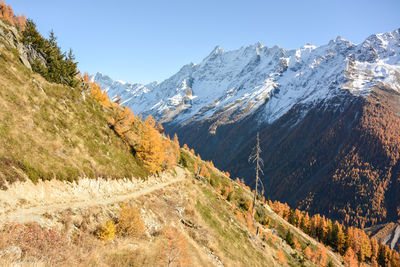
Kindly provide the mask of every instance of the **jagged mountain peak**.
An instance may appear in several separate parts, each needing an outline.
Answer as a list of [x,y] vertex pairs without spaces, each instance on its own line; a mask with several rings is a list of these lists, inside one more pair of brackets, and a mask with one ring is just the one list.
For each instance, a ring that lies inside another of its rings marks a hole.
[[217,45],[211,52],[209,55],[210,56],[212,56],[220,54],[224,52],[224,49],[219,45]]
[[393,31],[375,34],[370,35],[365,41],[365,42],[369,42],[382,46],[386,46],[390,43],[388,42],[396,42],[396,40],[398,41],[400,33],[400,28]]
[[353,43],[344,38],[340,36],[337,36],[337,38],[330,40],[327,46],[331,48],[338,49],[347,49],[347,48],[355,46]]
[[137,112],[146,115],[151,114],[161,121],[173,121],[178,124],[183,124],[198,120],[224,118],[219,120],[221,124],[239,120],[246,116],[258,111],[261,123],[271,123],[280,117],[296,104],[311,105],[341,94],[341,90],[346,89],[355,95],[366,96],[376,82],[390,82],[396,88],[398,81],[392,77],[399,71],[400,39],[399,30],[386,33],[372,35],[358,46],[339,36],[325,45],[318,47],[308,44],[294,50],[286,50],[277,46],[270,48],[263,46],[260,42],[234,50],[227,51],[218,45],[198,64],[191,63],[184,66],[174,75],[159,84],[147,85],[112,83],[108,80],[94,78],[104,86],[112,96],[123,93],[122,99]]

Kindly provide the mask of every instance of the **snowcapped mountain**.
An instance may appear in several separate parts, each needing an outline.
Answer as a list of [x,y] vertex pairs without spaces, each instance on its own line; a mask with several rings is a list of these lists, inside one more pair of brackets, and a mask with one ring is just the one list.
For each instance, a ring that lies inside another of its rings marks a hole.
[[205,159],[212,160],[217,167],[229,171],[233,177],[243,178],[252,185],[254,168],[248,162],[248,155],[254,145],[256,133],[260,132],[262,155],[265,162],[263,182],[267,196],[272,200],[276,199],[312,213],[318,213],[361,227],[400,220],[400,146],[400,29],[394,31],[370,36],[360,44],[354,44],[340,37],[320,47],[306,45],[296,50],[286,50],[277,46],[271,48],[265,47],[259,43],[231,51],[226,51],[217,46],[201,63],[185,65],[173,76],[162,82],[145,85],[120,82],[98,73],[91,78],[106,88],[110,96],[119,95],[124,103],[145,116],[150,114],[162,121],[167,133],[171,135],[177,133],[181,144],[186,143]]
[[[400,70],[400,29],[394,31],[370,36],[362,43],[357,45],[339,37],[325,45],[318,47],[308,44],[296,50],[286,50],[277,46],[269,48],[259,43],[231,51],[224,51],[219,45],[199,64],[189,64],[182,67],[175,75],[160,83],[155,82],[145,85],[115,81],[100,72],[91,77],[109,92],[110,97],[120,96],[123,103],[131,107],[137,114],[152,115],[163,122],[172,121],[180,125],[209,118],[218,119],[218,125],[237,121],[259,109],[259,123],[272,123],[286,113],[295,105],[311,106],[341,94],[344,89],[358,96],[367,96],[372,88],[377,84],[388,84],[396,90],[400,90],[399,76]],[[216,131],[214,126],[209,132]]]

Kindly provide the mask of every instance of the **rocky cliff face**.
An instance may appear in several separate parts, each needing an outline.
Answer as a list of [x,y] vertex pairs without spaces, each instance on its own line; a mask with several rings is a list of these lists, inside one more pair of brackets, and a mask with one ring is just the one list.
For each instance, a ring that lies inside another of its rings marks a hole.
[[2,42],[0,46],[8,46],[13,48],[18,51],[20,61],[28,68],[31,69],[31,63],[37,59],[41,61],[45,65],[47,64],[43,56],[30,46],[23,45],[21,41],[21,35],[15,26],[7,25],[0,19],[0,42]]
[[258,44],[227,52],[218,46],[201,63],[186,65],[175,75],[159,84],[155,83],[148,85],[126,84],[112,80],[101,74],[96,74],[93,78],[106,88],[111,95],[121,95],[123,101],[137,112],[146,115],[151,114],[163,122],[169,133],[178,133],[181,142],[186,143],[207,159],[213,160],[215,165],[252,182],[252,167],[248,165],[247,158],[254,141],[255,134],[258,130],[262,138],[263,157],[266,163],[264,180],[267,196],[313,212],[319,212],[352,224],[363,226],[397,219],[400,202],[396,196],[399,189],[397,148],[399,144],[396,129],[400,128],[399,115],[400,65],[400,30],[370,36],[363,43],[356,45],[340,37],[321,47],[307,45],[297,50],[287,50],[277,47],[268,48]]

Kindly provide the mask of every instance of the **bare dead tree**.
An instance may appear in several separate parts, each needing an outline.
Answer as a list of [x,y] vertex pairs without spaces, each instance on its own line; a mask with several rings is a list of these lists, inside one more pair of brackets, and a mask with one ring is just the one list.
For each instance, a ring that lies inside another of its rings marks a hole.
[[250,155],[248,159],[249,163],[255,163],[255,169],[256,173],[255,182],[255,190],[253,200],[252,215],[254,220],[255,211],[256,203],[258,192],[258,185],[260,184],[262,187],[262,192],[264,192],[264,186],[260,178],[260,174],[264,174],[262,169],[264,166],[264,162],[262,158],[261,157],[261,153],[262,151],[260,147],[259,134],[257,131],[257,142]]

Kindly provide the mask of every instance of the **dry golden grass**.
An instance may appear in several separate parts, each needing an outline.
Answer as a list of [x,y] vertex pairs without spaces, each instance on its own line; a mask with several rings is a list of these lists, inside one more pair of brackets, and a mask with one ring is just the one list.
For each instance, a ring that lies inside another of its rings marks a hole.
[[179,230],[174,227],[168,226],[163,231],[163,239],[161,243],[161,249],[160,260],[164,265],[169,266],[173,266],[182,267],[191,265],[189,256],[188,255],[188,247],[187,242],[185,238]]
[[74,88],[48,83],[39,75],[31,73],[19,60],[16,54],[6,46],[0,49],[0,145],[0,183],[3,187],[8,183],[28,178],[35,182],[40,179],[47,180],[55,178],[72,181],[83,175],[94,177],[102,176],[119,178],[136,176],[141,177],[147,176],[147,172],[122,141],[107,125],[108,109],[102,107],[81,88]]

